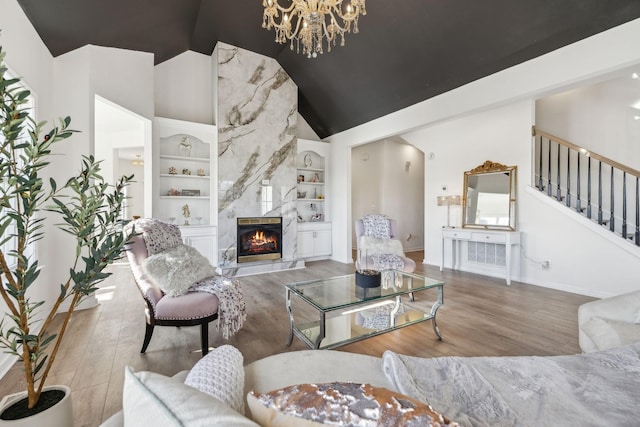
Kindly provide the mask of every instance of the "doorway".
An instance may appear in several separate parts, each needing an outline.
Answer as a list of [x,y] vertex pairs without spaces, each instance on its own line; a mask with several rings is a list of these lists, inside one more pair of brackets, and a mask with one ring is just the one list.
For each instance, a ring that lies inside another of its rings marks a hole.
[[127,198],[123,212],[123,219],[131,219],[135,217],[150,217],[152,205],[151,176],[151,121],[104,98],[96,95],[95,100],[95,155],[97,159],[102,160],[102,172],[104,177],[110,184],[114,184],[121,175],[134,175],[133,181],[126,190]]
[[[357,219],[372,213],[383,213],[398,221],[399,237],[406,252],[424,250],[424,153],[414,146],[405,142],[402,138],[396,137],[366,144],[352,148],[351,162],[352,184],[351,194],[352,212],[351,225]],[[352,239],[354,251],[356,248],[357,240],[353,229]]]

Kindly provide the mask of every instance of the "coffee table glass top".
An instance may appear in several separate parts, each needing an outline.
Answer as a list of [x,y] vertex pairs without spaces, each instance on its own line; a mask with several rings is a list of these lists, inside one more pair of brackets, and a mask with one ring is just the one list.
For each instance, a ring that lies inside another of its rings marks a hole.
[[[431,319],[434,331],[438,339],[442,339],[436,320],[436,312],[443,303],[443,281],[395,270],[384,270],[382,274],[382,285],[374,288],[364,288],[355,284],[355,274],[286,284],[286,305],[290,323],[289,346],[295,336],[312,349],[331,349],[363,339]],[[294,317],[294,311],[304,310],[305,306],[313,309],[317,320],[312,320],[314,316],[300,312]],[[292,300],[298,300],[302,303],[293,308]],[[415,295],[420,295],[420,302],[413,303]]]
[[382,286],[378,288],[365,288],[357,287],[355,283],[355,274],[293,283],[285,285],[298,296],[321,311],[330,311],[362,303],[364,301],[392,297],[442,286],[444,282],[439,280],[399,271],[389,270],[383,272],[383,280],[389,280],[390,286],[386,289]]

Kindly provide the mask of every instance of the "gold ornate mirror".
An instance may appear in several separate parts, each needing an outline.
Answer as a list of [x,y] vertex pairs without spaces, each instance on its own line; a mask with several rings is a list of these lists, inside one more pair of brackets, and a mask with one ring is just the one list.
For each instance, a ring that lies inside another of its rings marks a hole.
[[463,228],[473,228],[507,230],[516,230],[516,184],[517,166],[507,166],[487,160],[484,164],[464,173],[463,218]]

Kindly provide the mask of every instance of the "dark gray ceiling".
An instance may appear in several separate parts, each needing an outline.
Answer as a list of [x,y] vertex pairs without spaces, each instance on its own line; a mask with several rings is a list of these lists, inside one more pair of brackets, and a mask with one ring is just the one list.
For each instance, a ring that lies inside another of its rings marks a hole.
[[319,136],[323,138],[390,113],[605,30],[640,17],[640,0],[368,0],[367,5],[368,14],[360,19],[360,34],[347,34],[346,47],[337,47],[313,60],[289,50],[289,45],[276,45],[273,32],[262,29],[262,0],[18,0],[52,55],[57,56],[87,44],[153,52],[157,64],[188,50],[210,55],[216,43],[220,41],[274,58],[280,63],[299,87],[299,111]]

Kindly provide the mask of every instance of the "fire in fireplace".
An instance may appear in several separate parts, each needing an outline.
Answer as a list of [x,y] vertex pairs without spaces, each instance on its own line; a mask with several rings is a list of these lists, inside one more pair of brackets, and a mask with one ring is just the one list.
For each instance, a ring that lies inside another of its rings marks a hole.
[[250,218],[237,218],[237,263],[247,262],[282,259],[282,217],[252,217]]

